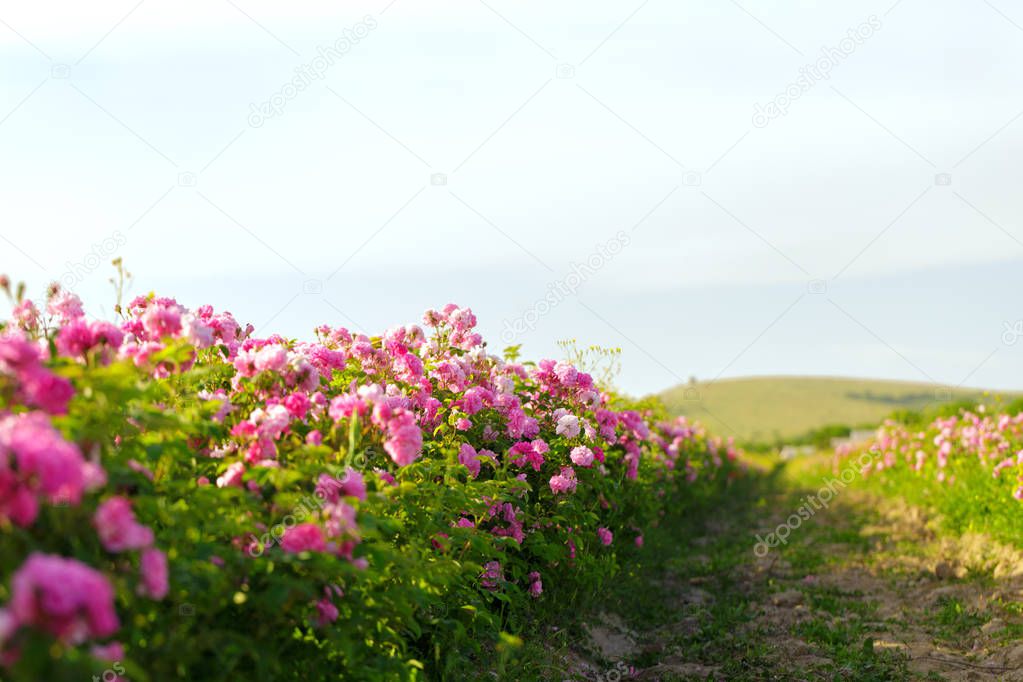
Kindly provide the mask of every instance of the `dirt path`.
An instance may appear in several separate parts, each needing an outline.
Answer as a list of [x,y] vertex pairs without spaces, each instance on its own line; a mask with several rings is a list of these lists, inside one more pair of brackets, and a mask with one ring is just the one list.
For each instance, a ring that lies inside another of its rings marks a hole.
[[1023,680],[1023,554],[977,535],[950,537],[938,531],[938,522],[920,510],[851,489],[841,490],[830,503],[792,527],[787,544],[755,551],[756,535],[765,538],[794,515],[816,489],[777,472],[739,485],[719,502],[708,504],[693,515],[659,530],[650,542],[652,556],[608,596],[603,608],[585,623],[565,653],[568,671],[582,672],[582,679],[616,680],[627,662],[637,680]]

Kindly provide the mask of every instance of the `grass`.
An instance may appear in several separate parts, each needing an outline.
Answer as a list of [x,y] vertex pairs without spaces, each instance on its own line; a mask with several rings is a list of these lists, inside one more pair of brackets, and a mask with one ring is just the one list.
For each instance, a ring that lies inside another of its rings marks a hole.
[[[772,507],[792,508],[807,490],[801,483],[812,480],[810,472],[782,471],[797,468],[791,463],[767,473],[755,474],[732,483],[724,493],[687,505],[684,512],[669,514],[661,525],[646,533],[646,550],[618,576],[595,606],[562,622],[562,629],[525,648],[505,679],[531,680],[580,679],[564,669],[552,674],[551,662],[583,640],[581,622],[595,622],[598,611],[618,614],[638,635],[639,650],[626,662],[642,669],[652,667],[665,658],[714,666],[716,678],[740,681],[775,679],[806,679],[807,671],[777,654],[774,637],[798,637],[815,646],[827,659],[812,679],[907,680],[904,660],[889,651],[875,651],[866,643],[877,626],[877,604],[855,591],[804,585],[798,577],[824,569],[830,560],[819,551],[819,542],[844,544],[857,554],[865,551],[864,540],[856,531],[859,519],[851,519],[848,529],[813,523],[802,531],[816,540],[812,543],[794,542],[779,550],[796,577],[781,582],[749,579],[748,570],[753,557],[750,531]],[[759,620],[773,592],[795,587],[804,592],[807,606],[821,617],[791,627]],[[677,596],[696,589],[713,597],[706,601],[679,601]],[[704,675],[677,676],[669,671],[651,679],[676,680],[704,679]],[[596,660],[592,662],[609,670],[616,662]]]
[[974,400],[985,396],[979,389],[947,389],[936,384],[823,377],[749,377],[675,386],[660,395],[671,413],[694,417],[720,433],[733,435],[742,442],[773,443],[794,439],[829,425],[875,425],[896,410],[920,410],[950,400]]
[[823,618],[816,618],[796,627],[795,631],[808,642],[815,644],[822,648],[833,662],[833,674],[836,679],[853,679],[860,682],[902,679],[908,676],[905,667],[905,662],[889,652],[878,652],[873,648],[872,630],[861,620],[854,618],[846,622],[831,623]]
[[[661,642],[686,660],[724,661],[722,673],[734,680],[758,679],[749,672],[769,669],[768,647],[752,635],[736,636],[750,620],[753,603],[751,596],[737,590],[730,576],[733,568],[749,560],[749,542],[744,532],[731,532],[712,538],[710,543],[699,548],[704,560],[697,559],[695,539],[707,537],[706,521],[720,514],[748,516],[756,513],[748,503],[758,482],[752,479],[734,481],[726,491],[701,499],[694,499],[645,533],[645,550],[625,567],[589,610],[566,613],[557,631],[535,632],[501,679],[532,680],[584,679],[557,664],[564,654],[583,639],[583,622],[596,622],[599,612],[616,613],[632,628],[646,633],[666,626],[672,633],[668,642]],[[679,605],[667,600],[663,582],[666,576],[684,581],[696,580],[716,597],[711,603]],[[627,663],[645,668],[656,663],[663,652],[642,650]],[[613,671],[616,661],[593,660],[594,664]],[[677,623],[686,621],[693,623],[693,627],[674,630]]]
[[[977,589],[993,589],[996,581],[984,571],[972,571],[955,580],[928,579],[931,590],[961,584],[963,592],[943,595],[922,608],[918,599],[900,595],[894,612],[884,590],[902,589],[908,580],[918,585],[920,562],[892,563],[893,557],[918,557],[928,566],[942,558],[938,545],[921,533],[892,541],[888,534],[893,527],[865,489],[959,514],[944,518],[944,532],[950,535],[987,526],[1007,538],[1020,528],[1019,502],[1005,503],[1004,484],[978,475],[974,481],[967,466],[957,472],[964,487],[928,485],[917,476],[873,477],[856,482],[829,507],[807,521],[786,545],[776,548],[775,560],[756,568],[751,535],[783,517],[777,512],[796,509],[831,473],[831,456],[824,453],[781,463],[760,456],[750,475],[668,512],[660,525],[646,532],[646,547],[587,608],[565,613],[558,629],[534,632],[499,679],[532,680],[596,679],[580,675],[572,660],[577,653],[605,675],[621,663],[647,671],[648,679],[685,680],[716,678],[748,682],[771,679],[888,680],[944,679],[926,669],[891,642],[925,641],[944,650],[939,658],[972,663],[972,643],[985,636],[992,646],[1009,647],[1023,636],[1023,601],[1003,595],[988,607],[971,602]],[[637,648],[622,660],[604,660],[587,647],[584,623],[598,623],[602,614],[618,615],[634,635]],[[885,589],[856,577],[873,573],[882,576]],[[1006,621],[987,635],[981,629],[994,616]],[[687,674],[678,674],[671,666],[681,661],[697,667]],[[791,592],[800,592],[802,601],[792,602]]]
[[[627,660],[630,664],[649,669],[666,658],[713,666],[689,675],[664,674],[653,679],[686,680],[707,679],[707,671],[728,680],[797,679],[899,680],[940,679],[957,665],[983,667],[1000,658],[977,656],[978,641],[983,651],[1007,651],[1023,638],[1023,598],[1003,593],[987,604],[976,595],[996,592],[999,572],[1016,561],[1008,547],[992,553],[981,537],[1023,550],[1023,507],[1011,494],[1017,479],[1012,469],[996,479],[973,458],[952,458],[946,483],[939,482],[931,465],[922,474],[901,466],[880,474],[855,478],[827,511],[818,512],[777,552],[777,573],[768,568],[766,582],[749,581],[751,529],[762,530],[773,511],[797,509],[808,496],[820,491],[837,470],[829,448],[779,463],[776,452],[764,447],[746,452],[755,472],[720,496],[671,515],[647,537],[649,553],[617,581],[599,607],[623,616],[640,635],[641,644],[665,630],[671,634]],[[933,385],[815,378],[765,378],[719,382],[708,388],[697,386],[700,401],[686,401],[680,387],[662,396],[671,411],[690,414],[720,431],[708,409],[746,440],[797,442],[800,435],[830,424],[876,422],[894,413],[912,428],[958,409],[961,401],[976,400],[1023,412],[1018,394],[989,395],[973,390],[940,395]],[[713,595],[711,603],[681,604],[671,596],[679,584],[695,585]],[[903,502],[926,512],[924,521],[891,520]],[[940,577],[930,569],[947,560],[957,567],[958,578]],[[801,614],[794,622],[772,617],[771,603]],[[884,578],[881,584],[860,577],[872,574]],[[791,643],[811,647],[809,657]],[[793,608],[792,590],[803,595]],[[902,501],[888,508],[882,499]],[[786,425],[766,433],[768,424]],[[955,539],[950,551],[943,538]],[[663,588],[665,575],[673,587]]]
[[[742,517],[751,515],[752,510],[747,503],[756,487],[756,481],[744,480],[735,483],[728,493],[675,517],[648,533],[647,544],[651,551],[644,564],[627,580],[617,583],[609,594],[607,606],[624,615],[636,628],[649,629],[690,619],[697,625],[691,629],[680,629],[670,643],[684,660],[726,661],[723,672],[730,679],[743,679],[746,671],[766,668],[768,649],[754,638],[733,636],[750,620],[753,603],[750,596],[735,588],[732,571],[749,560],[749,544],[745,534],[727,531],[717,536],[707,536],[707,520],[719,514]],[[666,574],[683,581],[695,581],[717,597],[710,604],[691,604],[681,609],[667,603],[663,589],[657,586]],[[696,542],[710,538],[710,543],[701,547]],[[687,548],[681,556],[678,551],[681,547]]]
[[858,591],[846,591],[832,587],[830,588],[816,588],[807,590],[811,606],[815,609],[829,613],[835,617],[847,613],[855,613],[861,618],[865,619],[873,617],[877,610],[877,603],[863,600],[863,594]]
[[961,602],[953,598],[947,597],[940,600],[934,619],[938,636],[947,641],[960,646],[974,635],[977,629],[986,622],[986,618],[964,606]]

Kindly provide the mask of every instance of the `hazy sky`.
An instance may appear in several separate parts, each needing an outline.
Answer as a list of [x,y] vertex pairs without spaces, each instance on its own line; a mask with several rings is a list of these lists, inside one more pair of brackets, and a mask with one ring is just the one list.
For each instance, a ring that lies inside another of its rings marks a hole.
[[907,0],[864,3],[466,0],[279,3],[249,0],[0,2],[0,269],[40,290],[48,280],[64,279],[98,316],[112,307],[106,262],[118,254],[136,275],[135,293],[156,290],[191,305],[208,302],[270,331],[307,337],[323,321],[374,333],[451,301],[473,307],[494,347],[521,342],[528,357],[557,356],[556,340],[569,337],[624,349],[622,387],[637,393],[658,390],[686,378],[782,373],[883,377],[1002,388],[1023,386],[1023,321],[1022,288],[1023,8],[1006,0]]

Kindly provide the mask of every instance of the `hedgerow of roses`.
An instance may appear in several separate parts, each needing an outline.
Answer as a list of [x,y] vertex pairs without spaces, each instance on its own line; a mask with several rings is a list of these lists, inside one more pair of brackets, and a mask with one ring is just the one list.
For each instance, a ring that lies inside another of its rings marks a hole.
[[[877,473],[900,468],[928,477],[941,484],[951,484],[956,481],[951,465],[959,463],[971,463],[989,471],[993,478],[1011,478],[1006,485],[1006,493],[1018,500],[1023,500],[1023,414],[987,414],[987,409],[982,405],[973,410],[964,410],[955,415],[937,417],[922,429],[914,429],[893,420],[886,420],[877,431],[876,437],[862,447],[878,452],[880,457],[864,474]],[[856,449],[844,445],[836,452],[839,457],[847,456]]]
[[0,343],[0,663],[16,679],[76,679],[120,664],[129,679],[316,679],[357,669],[360,679],[416,679],[495,641],[499,632],[517,628],[547,600],[591,590],[616,573],[620,555],[642,546],[643,531],[679,493],[731,473],[736,450],[682,419],[653,424],[651,412],[628,409],[587,374],[564,362],[521,363],[488,355],[471,310],[451,305],[425,313],[422,325],[396,326],[377,338],[322,325],[313,342],[253,336],[253,329],[205,305],[191,312],[171,298],[137,297],[123,310],[120,324],[87,320],[77,296],[53,286],[42,311],[19,294]]

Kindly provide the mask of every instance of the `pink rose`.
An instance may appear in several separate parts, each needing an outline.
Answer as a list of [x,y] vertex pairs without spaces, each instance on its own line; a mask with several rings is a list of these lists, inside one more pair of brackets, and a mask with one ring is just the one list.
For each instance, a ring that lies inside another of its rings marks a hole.
[[142,581],[139,589],[140,593],[154,600],[161,600],[167,595],[169,587],[168,580],[168,568],[166,555],[160,550],[153,548],[148,548],[142,552],[140,567]]

